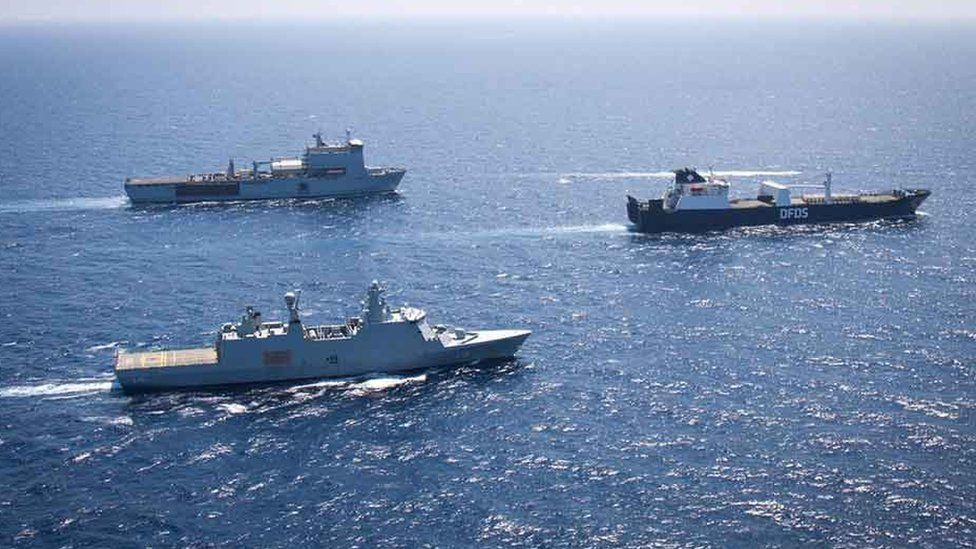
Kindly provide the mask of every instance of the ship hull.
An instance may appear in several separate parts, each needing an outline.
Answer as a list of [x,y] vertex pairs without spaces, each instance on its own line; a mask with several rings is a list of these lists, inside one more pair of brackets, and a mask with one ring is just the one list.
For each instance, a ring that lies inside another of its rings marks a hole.
[[179,203],[285,199],[297,198],[302,199],[350,197],[394,192],[405,174],[404,170],[387,170],[383,173],[338,177],[290,177],[247,179],[226,179],[209,182],[189,181],[179,181],[144,183],[126,183],[124,188],[131,202],[139,204],[152,203]]
[[[341,377],[350,377],[376,373],[393,373],[445,366],[512,358],[531,332],[522,330],[495,330],[472,333],[464,342],[448,345],[417,346],[404,344],[391,346],[400,352],[389,353],[391,345],[382,346],[349,340],[311,343],[294,356],[286,350],[279,357],[289,356],[287,360],[273,360],[269,362],[267,353],[256,352],[236,357],[220,357],[215,362],[168,366],[154,365],[150,367],[123,369],[116,369],[116,376],[124,392],[133,393],[247,384],[259,384]],[[205,356],[212,348],[181,351]]]
[[795,200],[791,206],[779,206],[753,201],[754,206],[714,210],[687,210],[669,211],[664,209],[662,200],[639,201],[628,196],[628,217],[639,232],[649,233],[672,232],[698,232],[730,229],[736,227],[771,225],[789,225],[858,222],[882,219],[913,219],[916,215],[916,209],[931,193],[927,190],[906,190],[885,200],[824,203],[807,203]]

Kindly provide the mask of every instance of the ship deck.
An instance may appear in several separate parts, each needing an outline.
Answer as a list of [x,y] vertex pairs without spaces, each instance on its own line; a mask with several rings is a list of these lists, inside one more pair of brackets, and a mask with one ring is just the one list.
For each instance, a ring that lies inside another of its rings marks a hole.
[[729,204],[730,208],[737,209],[748,209],[755,208],[772,207],[772,205],[758,200],[752,199],[738,199],[732,200]]
[[[836,195],[832,197],[831,204],[874,204],[892,202],[900,198],[888,192],[883,194],[843,195]],[[773,204],[755,199],[734,199],[729,202],[730,209],[744,209],[767,208],[777,207]],[[824,197],[817,195],[812,196],[792,197],[790,206],[798,206],[821,205],[825,204]]]
[[116,357],[115,370],[129,370],[159,368],[216,364],[218,360],[216,350],[212,348],[194,348],[190,349],[184,349],[160,351],[134,352],[119,352]]
[[131,177],[126,179],[126,185],[165,185],[187,183],[190,181],[189,176],[163,176],[161,177]]
[[[831,204],[850,204],[854,203],[861,204],[874,204],[892,202],[902,198],[890,192],[888,193],[850,195],[834,195],[831,199]],[[792,199],[793,205],[816,205],[825,203],[825,199],[821,194]]]
[[[228,177],[224,174],[220,173],[210,174],[197,174],[174,176],[146,177],[130,177],[125,180],[125,185],[136,186],[167,185],[173,185],[177,184],[186,185],[207,185],[240,183],[244,181],[252,181],[254,180],[250,173],[242,171],[237,173],[234,177]],[[262,180],[271,179],[275,177],[271,174],[261,173],[258,178]]]

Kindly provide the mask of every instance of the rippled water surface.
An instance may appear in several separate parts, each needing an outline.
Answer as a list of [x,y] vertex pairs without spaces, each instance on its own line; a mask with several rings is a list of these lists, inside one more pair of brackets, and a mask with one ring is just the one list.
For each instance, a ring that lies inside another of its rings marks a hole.
[[[976,41],[965,27],[619,24],[574,22],[557,25],[434,25],[13,28],[0,35],[0,371],[0,546],[226,545],[689,545],[969,545],[976,543],[976,316],[973,152],[976,148]],[[355,314],[360,293],[372,278],[388,281],[391,301],[426,307],[433,320],[470,328],[523,327],[534,331],[516,360],[502,364],[290,385],[129,397],[112,390],[111,362],[116,348],[201,345],[248,302],[277,317],[283,291],[300,286],[309,320],[324,322]],[[685,164],[731,172],[738,194],[751,195],[764,177],[796,183],[833,169],[835,186],[858,190],[921,186],[934,190],[917,222],[737,231],[697,236],[641,236],[628,230],[624,195],[652,196],[664,189],[668,169]],[[296,152],[317,128],[339,136],[347,125],[366,140],[368,162],[409,168],[398,196],[360,200],[132,208],[120,193],[123,177],[204,170]]]

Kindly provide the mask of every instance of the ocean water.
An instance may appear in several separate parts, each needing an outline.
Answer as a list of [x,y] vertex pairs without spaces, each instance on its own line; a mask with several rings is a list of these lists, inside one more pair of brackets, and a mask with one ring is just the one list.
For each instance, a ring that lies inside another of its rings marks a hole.
[[[976,544],[976,165],[976,34],[966,25],[641,22],[425,23],[0,27],[0,508],[0,546],[498,546],[935,546]],[[516,360],[497,365],[277,386],[129,397],[112,390],[111,359],[116,348],[202,345],[247,303],[280,318],[282,292],[301,287],[308,320],[322,323],[355,314],[360,294],[374,277],[389,284],[391,301],[425,307],[434,321],[475,328],[518,327],[534,331]],[[667,170],[686,165],[731,172],[738,194],[753,194],[760,180],[817,181],[828,168],[838,189],[929,188],[934,191],[917,222],[734,231],[719,234],[643,236],[628,231],[624,195],[657,196],[667,183]],[[316,130],[339,137],[347,126],[366,141],[368,163],[409,168],[398,196],[360,200],[132,208],[121,193],[122,178],[214,169],[297,152]]]

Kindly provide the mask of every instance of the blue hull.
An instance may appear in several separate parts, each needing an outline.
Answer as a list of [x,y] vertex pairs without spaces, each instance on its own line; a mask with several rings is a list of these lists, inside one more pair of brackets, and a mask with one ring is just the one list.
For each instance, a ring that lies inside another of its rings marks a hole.
[[638,231],[648,233],[671,232],[701,232],[747,226],[812,224],[854,222],[882,219],[911,219],[915,217],[918,206],[930,195],[930,190],[917,190],[895,191],[890,200],[876,201],[837,202],[828,204],[810,204],[794,202],[791,206],[777,206],[770,204],[763,204],[747,207],[734,207],[723,210],[689,210],[669,211],[664,209],[662,200],[639,201],[628,195],[628,215],[631,222],[635,224]]

